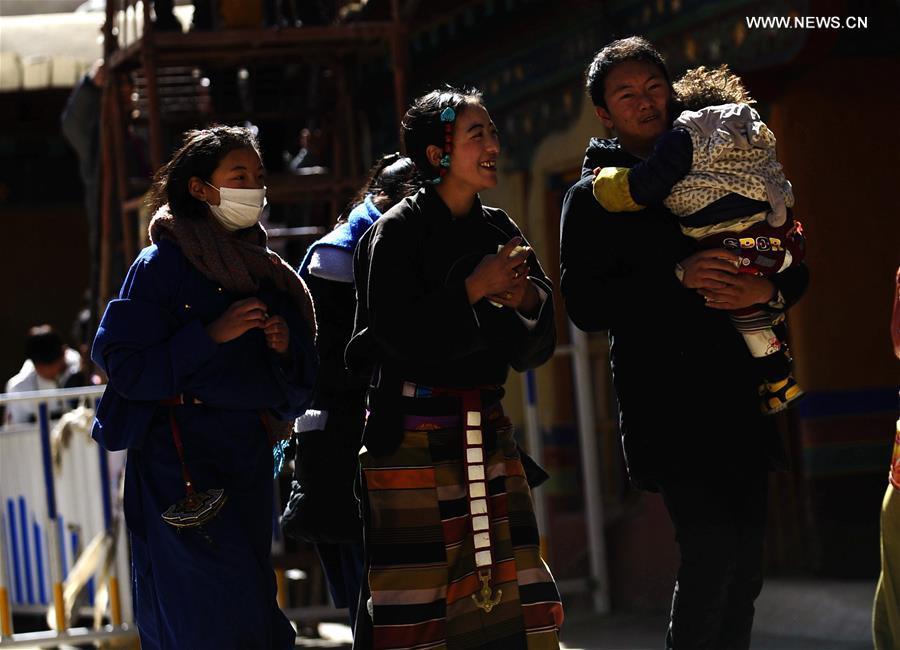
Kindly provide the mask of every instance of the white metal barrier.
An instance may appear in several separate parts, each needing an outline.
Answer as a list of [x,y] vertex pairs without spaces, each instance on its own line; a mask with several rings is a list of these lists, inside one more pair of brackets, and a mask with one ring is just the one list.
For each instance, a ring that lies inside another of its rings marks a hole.
[[[0,647],[52,647],[63,641],[70,643],[137,636],[131,622],[130,579],[119,581],[118,576],[130,576],[130,565],[123,518],[117,515],[119,478],[124,467],[124,452],[107,452],[89,438],[93,407],[105,387],[92,387],[0,394],[0,404],[27,402],[35,405],[36,423],[0,425]],[[95,630],[69,628],[67,612],[75,601],[107,612],[112,625]],[[37,614],[48,612],[51,631],[14,635],[12,613]],[[59,420],[51,420],[48,406],[59,402],[73,400],[82,405]],[[84,585],[76,601],[75,585]]]
[[[598,445],[595,427],[594,394],[589,361],[588,337],[569,320],[570,345],[557,345],[554,356],[571,355],[575,403],[577,408],[577,418],[580,456],[584,483],[585,511],[587,526],[590,575],[584,580],[556,581],[561,591],[587,592],[591,595],[593,608],[598,613],[609,613],[611,608],[604,526],[604,516],[600,480],[601,469],[598,464]],[[536,379],[534,370],[529,370],[522,374],[522,381],[525,409],[525,434],[530,453],[540,464],[543,460],[543,443],[538,414]],[[549,528],[544,491],[539,489],[533,492],[536,519],[542,535],[542,553],[544,537]]]
[[[0,394],[0,405],[21,402],[34,403],[36,423],[0,425],[0,649],[19,647],[53,647],[105,640],[137,639],[130,589],[130,556],[124,518],[117,515],[119,479],[124,468],[126,452],[107,452],[90,439],[89,428],[94,415],[81,411],[83,422],[77,422],[78,410],[70,410],[60,419],[50,419],[48,407],[74,400],[92,409],[106,386]],[[72,585],[83,581],[85,575],[78,558],[96,559],[112,547],[113,561],[109,571],[98,570],[85,584],[79,600],[92,610],[98,605],[111,624],[93,629],[68,627],[67,604],[71,605]],[[284,568],[275,570],[279,586],[279,603],[292,621],[342,619],[340,610],[318,605],[292,607],[288,601]],[[12,614],[46,614],[51,631],[14,633]],[[284,542],[276,525],[272,554],[283,552]],[[65,422],[72,424],[67,436],[60,436]],[[109,601],[97,602],[104,588]],[[98,585],[99,576],[108,575],[109,581]]]

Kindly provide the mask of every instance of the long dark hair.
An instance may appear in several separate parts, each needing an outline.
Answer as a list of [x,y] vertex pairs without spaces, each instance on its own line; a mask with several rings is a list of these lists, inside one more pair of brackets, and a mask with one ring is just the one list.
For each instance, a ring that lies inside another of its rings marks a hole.
[[438,169],[429,162],[426,151],[430,144],[443,148],[445,136],[445,124],[440,120],[441,112],[448,107],[453,109],[458,116],[467,104],[482,104],[482,93],[474,88],[459,88],[447,85],[442,89],[436,89],[416,99],[406,113],[402,121],[400,135],[404,151],[414,163],[419,173],[418,183],[419,185],[438,176]]
[[258,140],[249,128],[215,125],[205,129],[187,131],[184,136],[184,142],[168,162],[156,172],[148,201],[150,207],[153,212],[167,203],[172,214],[177,217],[201,217],[206,215],[205,205],[190,195],[189,188],[189,180],[195,176],[207,182],[224,157],[233,150],[248,148],[260,152]]
[[347,205],[337,221],[336,227],[346,222],[351,211],[365,200],[367,195],[374,194],[373,201],[378,209],[383,212],[399,202],[404,198],[416,192],[418,188],[414,181],[417,172],[414,164],[410,158],[402,156],[398,153],[383,155],[370,169],[366,181]]

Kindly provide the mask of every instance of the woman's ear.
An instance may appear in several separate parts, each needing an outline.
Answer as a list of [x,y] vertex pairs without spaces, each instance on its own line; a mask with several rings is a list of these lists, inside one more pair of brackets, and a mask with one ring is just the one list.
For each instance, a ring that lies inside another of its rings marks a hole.
[[211,189],[203,180],[195,176],[189,179],[188,184],[188,190],[192,197],[202,202],[207,203],[212,197],[209,195],[212,193]]
[[429,145],[426,149],[426,157],[433,168],[439,169],[441,159],[443,155],[443,149],[435,145]]

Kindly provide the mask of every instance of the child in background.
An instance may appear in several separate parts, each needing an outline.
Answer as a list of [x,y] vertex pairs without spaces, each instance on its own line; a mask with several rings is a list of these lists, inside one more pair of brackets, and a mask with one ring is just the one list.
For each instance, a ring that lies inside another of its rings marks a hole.
[[[769,277],[801,261],[805,250],[801,224],[792,218],[793,192],[775,156],[775,136],[750,105],[754,102],[740,79],[724,66],[711,70],[701,67],[690,70],[672,86],[677,102],[683,110],[669,131],[660,138],[649,158],[631,168],[602,168],[598,172],[593,184],[595,198],[609,211],[637,211],[648,205],[661,202],[680,219],[682,231],[705,248],[724,248],[738,254],[740,271]],[[767,413],[779,412],[804,394],[792,374],[791,359],[782,332],[777,335],[774,328],[784,321],[784,301],[777,291],[768,304],[730,311],[732,320],[744,339],[760,371],[762,410]],[[676,265],[679,280],[684,272]]]

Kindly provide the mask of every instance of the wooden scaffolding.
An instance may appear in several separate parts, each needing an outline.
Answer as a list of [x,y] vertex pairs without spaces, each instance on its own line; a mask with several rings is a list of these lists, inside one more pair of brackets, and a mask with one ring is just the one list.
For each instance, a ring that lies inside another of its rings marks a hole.
[[[141,123],[146,141],[145,167],[154,172],[166,161],[166,128],[174,121],[194,129],[213,122],[227,123],[236,121],[234,114],[223,114],[203,92],[210,84],[197,70],[224,66],[312,64],[327,68],[333,78],[334,105],[320,108],[335,125],[329,146],[330,162],[327,172],[305,175],[271,172],[267,178],[269,204],[326,205],[332,223],[343,204],[362,183],[369,152],[360,153],[361,125],[354,115],[348,78],[353,66],[380,58],[391,68],[395,115],[402,116],[406,103],[408,32],[404,19],[416,2],[407,0],[411,7],[401,8],[401,0],[390,0],[377,7],[385,19],[307,26],[182,32],[157,30],[149,3],[136,0],[107,0],[103,33],[106,74],[101,122],[101,236],[100,259],[91,261],[98,266],[95,309],[100,311],[121,279],[111,266],[115,247],[121,246],[121,258],[127,266],[138,250],[138,214],[144,203],[143,191],[129,187],[128,170],[130,164],[127,140],[130,126]],[[315,237],[331,224],[321,222],[269,233],[277,237]],[[132,107],[122,101],[122,85],[125,78],[135,79]],[[266,119],[290,121],[300,118],[295,111],[265,112]],[[334,0],[334,10],[347,3]]]

